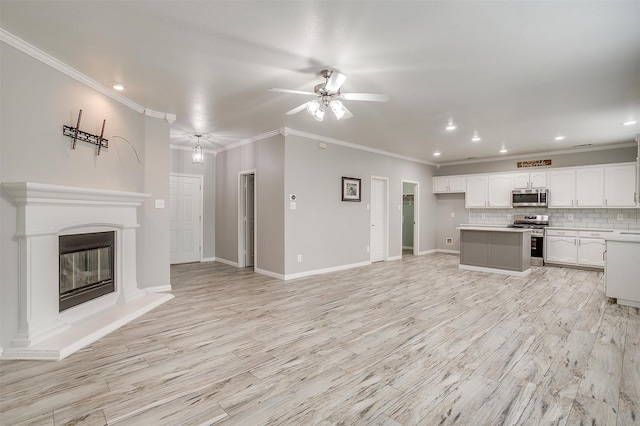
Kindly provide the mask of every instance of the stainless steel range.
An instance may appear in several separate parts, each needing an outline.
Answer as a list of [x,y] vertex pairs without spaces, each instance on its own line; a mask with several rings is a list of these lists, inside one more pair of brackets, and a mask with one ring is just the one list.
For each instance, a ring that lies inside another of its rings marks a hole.
[[545,263],[543,262],[544,246],[544,228],[549,226],[549,215],[540,215],[525,214],[521,215],[513,215],[514,223],[508,226],[518,228],[531,228],[531,265],[536,266],[541,266]]

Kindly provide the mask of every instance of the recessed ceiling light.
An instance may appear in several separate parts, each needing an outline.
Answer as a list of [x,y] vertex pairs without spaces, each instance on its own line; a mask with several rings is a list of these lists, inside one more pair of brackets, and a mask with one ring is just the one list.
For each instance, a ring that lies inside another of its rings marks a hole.
[[446,128],[447,131],[451,131],[456,129],[456,126],[453,124],[451,123],[447,125]]
[[435,156],[440,156],[441,154],[441,153],[437,151],[432,154]]
[[507,153],[508,152],[507,149],[503,148],[498,152],[505,154],[503,153]]
[[554,138],[556,141],[560,141],[565,139],[565,136],[563,136],[559,135],[561,136],[557,136]]
[[635,124],[638,123],[638,120],[631,120],[621,123],[626,126],[630,126]]
[[477,134],[473,136],[471,140],[473,141],[471,142],[479,142],[481,139]]
[[119,91],[123,91],[125,87],[124,86],[122,83],[114,82],[112,84],[112,88],[115,90]]

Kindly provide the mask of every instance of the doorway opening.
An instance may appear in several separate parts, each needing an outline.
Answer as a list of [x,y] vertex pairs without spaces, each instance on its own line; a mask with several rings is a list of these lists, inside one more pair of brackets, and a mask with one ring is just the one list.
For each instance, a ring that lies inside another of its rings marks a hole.
[[402,199],[403,197],[401,224],[402,228],[402,255],[417,255],[419,252],[419,200],[418,182],[403,180],[402,183]]
[[371,176],[371,201],[370,220],[371,224],[370,231],[370,262],[386,261],[388,257],[388,178]]
[[238,237],[238,267],[254,268],[255,262],[255,199],[256,194],[255,187],[255,170],[239,172],[239,217],[238,224],[239,228]]

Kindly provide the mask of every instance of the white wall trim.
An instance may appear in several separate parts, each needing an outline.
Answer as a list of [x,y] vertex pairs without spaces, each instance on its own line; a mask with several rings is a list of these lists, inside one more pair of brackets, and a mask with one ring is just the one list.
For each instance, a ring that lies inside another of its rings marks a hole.
[[432,252],[442,253],[451,254],[460,254],[460,251],[458,250],[440,249],[436,249],[431,251]]
[[206,257],[208,258],[203,258],[201,259],[201,263],[208,262],[215,262],[216,260],[216,258],[214,257]]
[[258,268],[254,268],[254,272],[264,275],[281,280],[285,280],[286,279],[284,275],[283,274],[279,274],[274,272]]
[[216,257],[215,260],[217,262],[225,264],[230,266],[239,267],[239,266],[237,262],[235,262],[221,258]]
[[353,143],[319,135],[284,127],[280,133],[286,136],[291,134],[306,138],[320,141],[359,150],[373,153],[385,156],[432,166],[436,166],[436,163],[431,162],[397,154],[391,152],[365,146]]
[[391,261],[400,260],[402,259],[402,255],[399,255],[395,256],[391,256],[387,258],[387,261]]
[[[193,152],[193,148],[192,147],[184,146],[180,145],[170,144],[170,149],[177,150]],[[207,154],[211,154],[215,156],[217,155],[217,151],[207,149],[203,149],[203,152]]]
[[506,156],[497,158],[497,157],[486,158],[443,163],[436,164],[438,168],[442,166],[460,165],[476,163],[500,161],[513,159],[530,158],[535,156],[552,155],[558,155],[569,154],[593,151],[597,151],[633,147],[637,146],[635,142],[628,143],[603,145],[553,151],[537,152],[526,154]]
[[0,41],[5,43],[41,62],[110,98],[122,104],[139,113],[150,117],[163,119],[171,125],[176,119],[176,115],[167,113],[150,110],[134,102],[84,74],[66,64],[43,51],[28,43],[2,28],[0,28]]
[[289,280],[327,273],[340,271],[354,268],[358,267],[371,265],[371,261],[367,261],[363,262],[353,264],[343,265],[333,267],[320,269],[308,271],[292,274],[285,275],[284,278],[285,280]]
[[432,249],[430,250],[422,251],[416,254],[419,255],[424,255],[433,254],[438,252],[437,249]]
[[240,141],[232,143],[221,148],[216,151],[218,152],[225,151],[245,145],[272,137],[281,134],[281,130],[272,130]]
[[159,293],[168,292],[172,291],[172,286],[170,285],[165,285],[161,286],[158,286],[142,288],[142,290],[148,293]]

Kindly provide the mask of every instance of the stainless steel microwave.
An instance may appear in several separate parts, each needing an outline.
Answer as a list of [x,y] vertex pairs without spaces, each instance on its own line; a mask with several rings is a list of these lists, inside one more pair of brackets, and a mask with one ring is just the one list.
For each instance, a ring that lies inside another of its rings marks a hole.
[[548,189],[521,189],[517,190],[512,190],[512,207],[547,207],[548,205],[549,192]]

